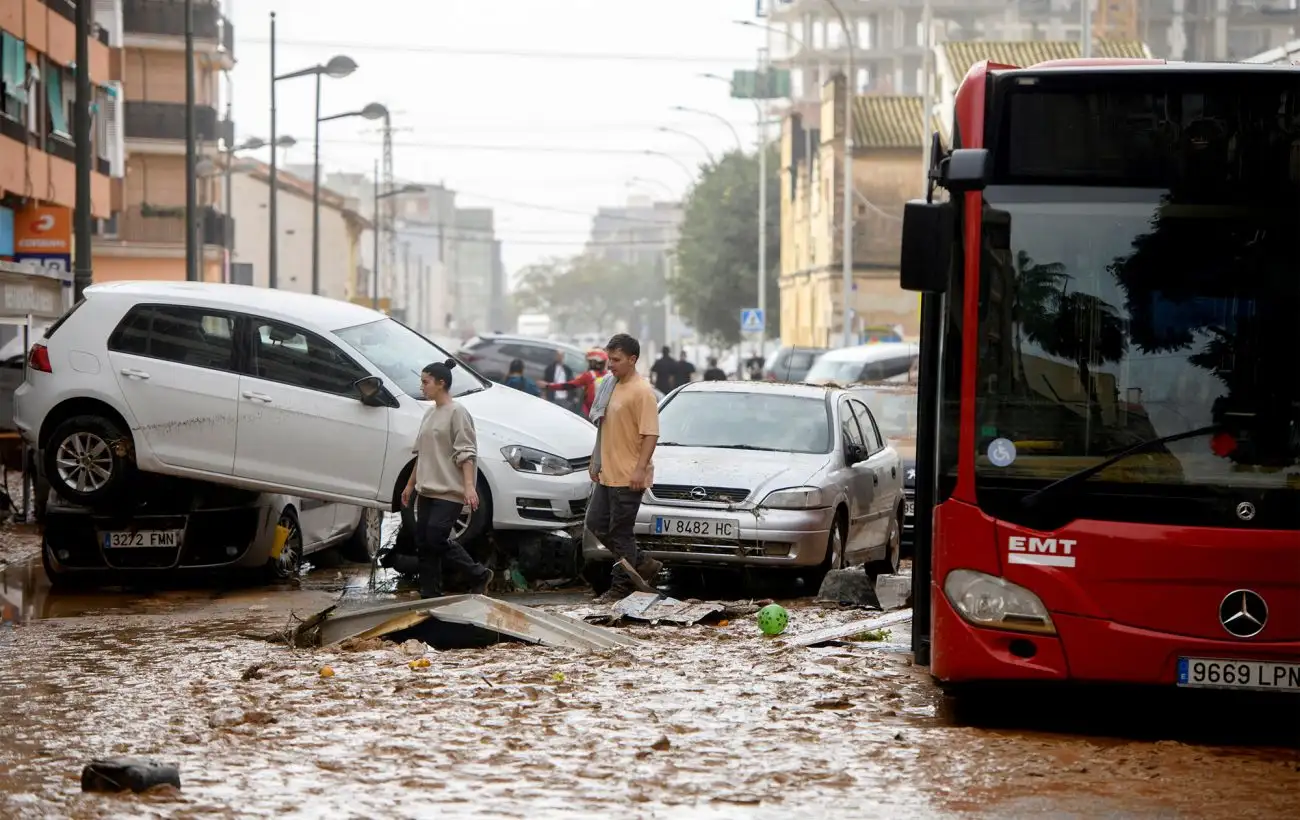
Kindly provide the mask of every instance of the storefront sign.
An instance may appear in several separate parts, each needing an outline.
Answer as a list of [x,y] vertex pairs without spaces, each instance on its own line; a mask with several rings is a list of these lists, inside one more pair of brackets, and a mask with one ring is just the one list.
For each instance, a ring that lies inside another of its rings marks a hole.
[[25,261],[37,264],[50,271],[65,275],[71,271],[72,209],[56,206],[33,206],[18,211],[14,218],[14,256],[17,261]]

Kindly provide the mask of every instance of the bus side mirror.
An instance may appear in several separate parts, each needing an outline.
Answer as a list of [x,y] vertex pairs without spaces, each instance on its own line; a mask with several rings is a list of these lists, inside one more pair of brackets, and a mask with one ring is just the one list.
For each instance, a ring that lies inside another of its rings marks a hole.
[[914,200],[906,203],[903,222],[900,265],[900,285],[905,290],[927,293],[943,293],[947,288],[954,238],[954,218],[950,203]]
[[955,149],[944,159],[938,184],[953,194],[982,191],[986,187],[989,175],[989,152],[985,149]]

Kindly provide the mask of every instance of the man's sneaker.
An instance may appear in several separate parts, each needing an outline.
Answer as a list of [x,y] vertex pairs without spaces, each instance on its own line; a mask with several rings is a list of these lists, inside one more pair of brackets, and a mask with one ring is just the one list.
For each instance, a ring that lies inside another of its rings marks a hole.
[[636,568],[637,574],[641,576],[647,583],[652,585],[655,579],[663,568],[663,562],[646,556]]
[[490,568],[485,570],[479,581],[470,590],[470,594],[486,594],[494,577],[494,572]]
[[633,591],[631,588],[614,586],[595,598],[594,602],[603,605],[616,603],[624,599]]

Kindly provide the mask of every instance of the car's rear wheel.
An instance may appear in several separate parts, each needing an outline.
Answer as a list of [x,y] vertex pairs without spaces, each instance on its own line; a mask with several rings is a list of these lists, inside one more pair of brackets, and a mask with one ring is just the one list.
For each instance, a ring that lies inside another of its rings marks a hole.
[[865,568],[867,574],[874,576],[897,574],[901,561],[901,540],[903,512],[900,507],[891,518],[886,540],[886,553],[884,558],[867,564]]
[[356,563],[372,563],[382,545],[382,531],[383,511],[372,508],[363,508],[361,519],[348,542],[343,545],[342,551],[345,558]]
[[280,554],[269,558],[264,570],[268,583],[282,583],[298,577],[302,569],[303,561],[303,539],[297,516],[292,509],[286,508],[281,514],[278,524],[288,529],[288,534]]
[[101,416],[81,415],[66,419],[57,426],[43,449],[45,478],[59,496],[73,503],[86,506],[98,506],[114,500],[124,492],[135,472],[130,434],[115,421]]

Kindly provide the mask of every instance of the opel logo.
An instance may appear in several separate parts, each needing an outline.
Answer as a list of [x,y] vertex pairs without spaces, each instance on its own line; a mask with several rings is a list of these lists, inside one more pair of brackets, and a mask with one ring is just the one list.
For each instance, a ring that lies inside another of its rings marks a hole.
[[690,497],[696,501],[704,501],[707,497],[707,491],[702,487],[695,487],[690,490]]
[[1235,511],[1238,518],[1242,521],[1250,521],[1254,519],[1256,514],[1256,508],[1251,502],[1241,502],[1236,507]]
[[1261,596],[1251,590],[1236,590],[1228,594],[1219,606],[1219,618],[1226,632],[1238,638],[1248,638],[1256,636],[1264,629],[1268,615],[1267,605]]

